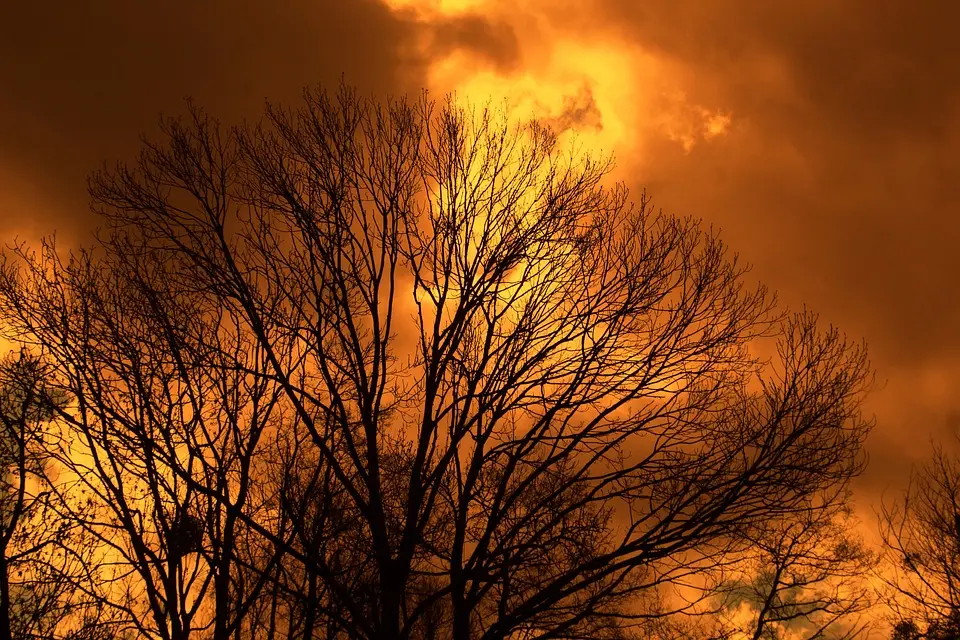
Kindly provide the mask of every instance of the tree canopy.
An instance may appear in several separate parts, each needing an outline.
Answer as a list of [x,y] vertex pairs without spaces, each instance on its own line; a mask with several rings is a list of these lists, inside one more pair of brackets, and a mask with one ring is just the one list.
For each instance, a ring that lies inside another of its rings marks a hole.
[[39,251],[21,244],[8,251],[0,274],[0,307],[5,335],[42,359],[47,383],[70,401],[51,408],[65,436],[47,448],[67,480],[53,482],[58,514],[96,542],[100,561],[79,583],[86,598],[106,608],[115,632],[172,640],[189,638],[619,638],[709,600],[763,540],[788,522],[810,523],[836,508],[848,480],[863,468],[862,444],[870,428],[860,409],[872,376],[865,350],[808,312],[786,313],[712,230],[695,220],[665,214],[606,180],[611,164],[561,144],[548,128],[498,111],[421,97],[377,102],[344,87],[336,93],[310,89],[296,108],[269,106],[260,122],[229,128],[195,107],[185,117],[162,120],[162,137],[145,143],[138,161],[94,174],[89,188],[103,226],[92,245],[66,254],[49,240]]

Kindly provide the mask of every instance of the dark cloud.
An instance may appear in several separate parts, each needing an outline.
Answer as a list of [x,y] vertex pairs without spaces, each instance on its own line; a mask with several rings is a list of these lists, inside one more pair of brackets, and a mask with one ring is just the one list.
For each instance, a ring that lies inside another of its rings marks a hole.
[[499,72],[513,71],[520,62],[520,55],[516,32],[510,25],[502,19],[492,20],[474,13],[467,14],[451,16],[424,23],[428,30],[429,43],[428,50],[430,57],[441,57],[457,50],[467,50],[489,63]]
[[[138,147],[137,133],[151,130],[160,112],[181,112],[183,97],[190,96],[226,120],[257,113],[264,99],[288,100],[296,97],[303,86],[320,82],[335,83],[343,73],[347,81],[367,91],[394,92],[420,86],[423,66],[415,48],[416,24],[373,0],[278,0],[263,2],[221,0],[146,2],[119,0],[61,2],[20,2],[4,8],[0,24],[0,176],[7,176],[3,191],[29,188],[51,205],[51,212],[33,225],[42,232],[71,226],[69,216],[76,215],[85,223],[84,175],[104,161],[126,156]],[[0,225],[9,226],[28,214],[8,208],[0,213]]]
[[557,115],[544,119],[543,123],[552,128],[554,132],[558,134],[569,129],[575,130],[584,129],[603,130],[602,114],[597,104],[592,90],[589,84],[584,84],[578,92],[564,97],[562,111]]
[[[757,275],[775,286],[793,307],[806,301],[850,333],[868,338],[885,387],[871,401],[879,422],[870,450],[884,464],[872,466],[867,480],[876,487],[906,471],[910,456],[926,452],[928,434],[939,438],[955,406],[960,377],[960,249],[960,40],[956,35],[960,6],[951,3],[860,0],[723,1],[666,0],[638,3],[625,0],[601,0],[576,19],[678,63],[691,102],[732,112],[733,123],[727,135],[686,152],[669,143],[656,146],[643,158],[622,158],[665,208],[701,216],[720,225],[731,244],[757,265]],[[941,391],[933,395],[923,380],[941,378]]]

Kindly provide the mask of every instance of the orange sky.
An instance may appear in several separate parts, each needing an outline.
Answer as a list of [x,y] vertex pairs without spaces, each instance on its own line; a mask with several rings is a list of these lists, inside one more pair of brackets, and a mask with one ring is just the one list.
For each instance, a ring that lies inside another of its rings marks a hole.
[[491,94],[576,134],[585,147],[616,153],[618,177],[637,191],[645,186],[664,210],[701,217],[723,230],[726,240],[756,267],[754,272],[794,308],[805,303],[853,336],[867,338],[883,386],[870,400],[878,424],[870,442],[871,466],[858,488],[863,513],[884,489],[899,487],[912,461],[927,455],[929,438],[950,438],[960,425],[960,126],[960,6],[948,2],[892,0],[565,0],[220,0],[55,2],[16,2],[0,11],[0,228],[7,239],[53,233],[72,242],[95,224],[86,207],[84,175],[105,161],[129,157],[161,112],[177,112],[188,94],[226,120],[256,115],[265,97],[281,101],[294,99],[303,85],[340,78],[381,95],[427,87],[483,100]]

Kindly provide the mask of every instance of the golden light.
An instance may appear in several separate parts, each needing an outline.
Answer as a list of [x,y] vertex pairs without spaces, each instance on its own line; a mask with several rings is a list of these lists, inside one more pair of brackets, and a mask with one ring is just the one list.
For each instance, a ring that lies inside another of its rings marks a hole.
[[685,151],[726,133],[735,115],[719,106],[700,105],[690,100],[684,86],[690,79],[677,64],[642,48],[638,43],[627,42],[608,33],[572,32],[557,25],[557,16],[550,15],[546,5],[528,0],[516,0],[510,12],[504,12],[500,3],[478,0],[387,0],[387,4],[429,26],[467,15],[510,25],[517,36],[517,63],[507,68],[495,68],[482,53],[463,47],[438,55],[432,54],[427,75],[428,88],[435,93],[455,92],[458,98],[475,103],[504,100],[516,118],[536,117],[550,124],[558,134],[575,138],[581,149],[600,154],[612,153],[618,157],[642,158],[652,141],[666,139],[680,145]]

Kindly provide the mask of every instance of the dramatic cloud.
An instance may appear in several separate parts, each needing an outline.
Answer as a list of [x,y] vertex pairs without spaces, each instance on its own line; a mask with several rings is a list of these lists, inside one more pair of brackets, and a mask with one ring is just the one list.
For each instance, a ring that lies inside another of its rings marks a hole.
[[569,130],[585,148],[617,154],[617,177],[650,191],[659,205],[672,212],[699,216],[722,229],[724,236],[794,308],[804,302],[870,345],[884,386],[871,401],[879,422],[870,446],[874,462],[863,486],[872,492],[900,482],[912,459],[927,454],[927,437],[947,437],[955,430],[960,409],[960,297],[955,280],[960,272],[960,84],[960,41],[955,34],[960,8],[947,3],[882,0],[587,0],[279,0],[274,2],[178,1],[149,3],[102,0],[98,2],[18,3],[6,12],[0,31],[0,209],[5,234],[71,233],[91,224],[85,206],[84,175],[103,161],[126,157],[137,147],[137,133],[151,131],[159,111],[177,112],[188,94],[227,120],[256,114],[264,98],[289,101],[307,84],[345,79],[380,94],[428,87],[479,100],[504,97],[522,114],[540,117],[559,131]]

